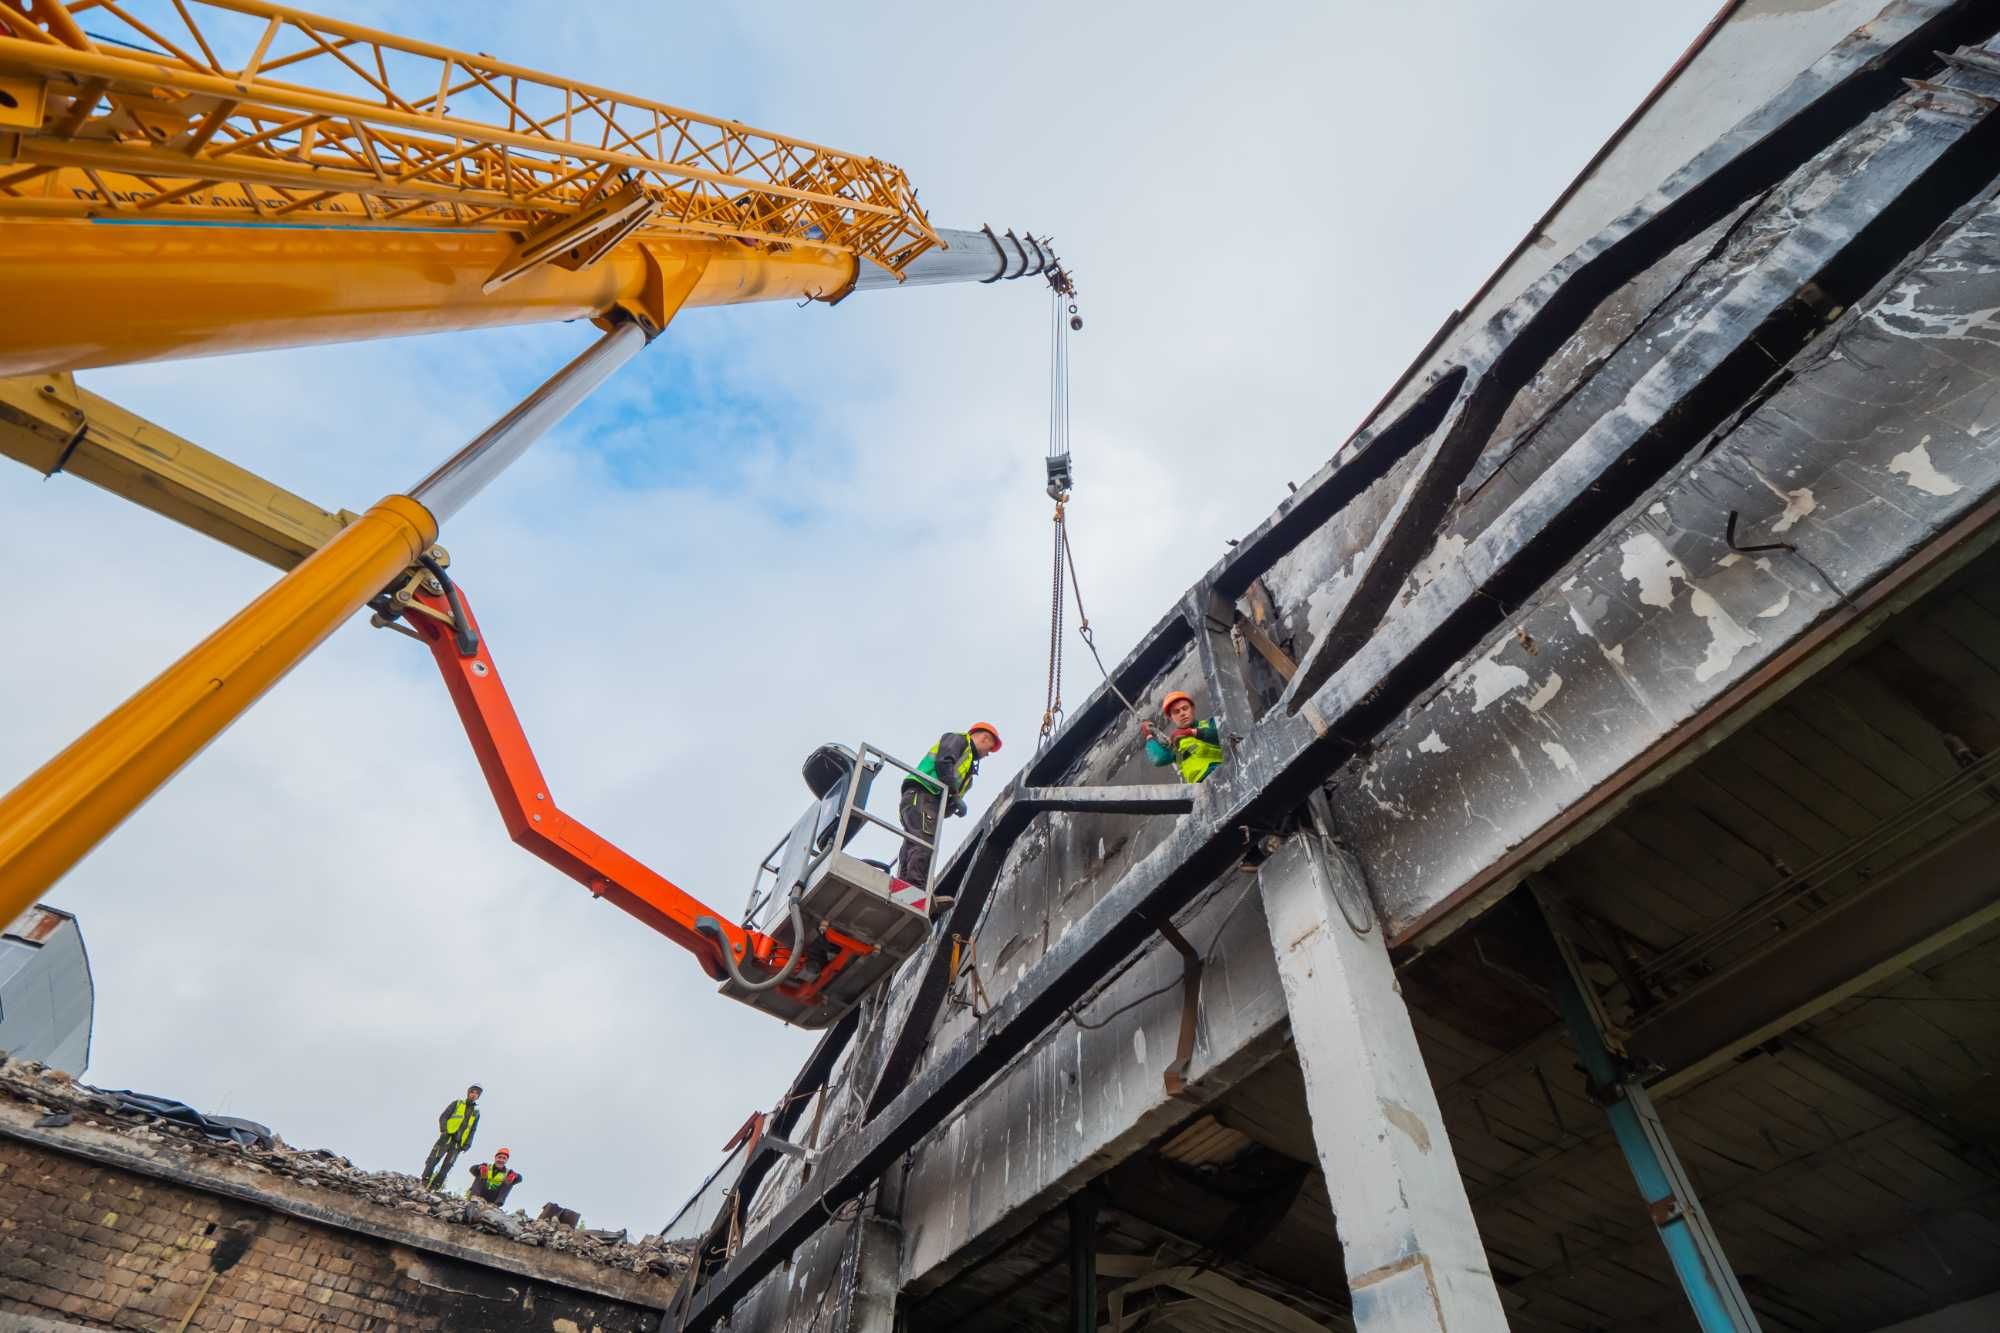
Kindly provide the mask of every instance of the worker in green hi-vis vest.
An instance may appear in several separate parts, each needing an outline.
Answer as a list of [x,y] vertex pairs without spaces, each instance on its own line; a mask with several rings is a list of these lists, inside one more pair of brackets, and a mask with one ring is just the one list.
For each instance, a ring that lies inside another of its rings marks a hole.
[[1178,690],[1168,693],[1161,705],[1171,727],[1166,742],[1156,737],[1151,722],[1141,722],[1147,756],[1154,766],[1175,765],[1184,784],[1198,784],[1225,761],[1217,718],[1196,720],[1193,699],[1186,693]]
[[891,897],[918,910],[933,911],[927,890],[939,824],[944,815],[964,815],[967,809],[964,798],[977,772],[980,759],[1001,749],[1001,737],[992,723],[978,722],[963,732],[946,732],[902,783],[899,815],[902,826],[910,836],[903,843],[891,883]]
[[523,1177],[509,1168],[510,1150],[503,1147],[495,1153],[491,1163],[478,1163],[469,1168],[473,1179],[465,1197],[503,1207],[513,1187],[521,1182]]
[[438,1117],[439,1134],[425,1162],[421,1178],[426,1189],[441,1189],[458,1157],[471,1146],[481,1116],[477,1104],[482,1092],[480,1085],[474,1084],[468,1087],[464,1097],[448,1104]]

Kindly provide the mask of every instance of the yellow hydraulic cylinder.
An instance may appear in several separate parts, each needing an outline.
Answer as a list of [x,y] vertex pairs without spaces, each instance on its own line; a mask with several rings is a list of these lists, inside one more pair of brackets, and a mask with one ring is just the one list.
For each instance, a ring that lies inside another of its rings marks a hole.
[[436,537],[436,521],[422,505],[402,495],[384,499],[0,801],[0,920],[12,920],[333,631],[404,571]]
[[412,565],[436,538],[440,522],[448,519],[601,382],[647,344],[647,329],[632,320],[621,321],[510,411],[402,495],[387,496],[285,575],[273,587],[0,801],[0,923],[14,919],[331,633]]

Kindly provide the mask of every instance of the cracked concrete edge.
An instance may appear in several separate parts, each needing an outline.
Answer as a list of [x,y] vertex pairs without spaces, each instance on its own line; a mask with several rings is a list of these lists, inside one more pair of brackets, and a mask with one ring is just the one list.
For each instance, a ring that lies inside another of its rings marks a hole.
[[0,1312],[0,1333],[96,1333],[91,1326],[28,1315]]
[[[357,1234],[502,1272],[650,1308],[664,1309],[674,1290],[670,1280],[616,1270],[573,1256],[524,1246],[425,1217],[419,1218],[332,1191],[319,1191],[296,1185],[278,1186],[265,1173],[217,1162],[195,1166],[180,1158],[132,1142],[124,1136],[76,1122],[59,1129],[36,1128],[40,1110],[0,1105],[0,1136],[47,1151],[260,1207],[314,1224]],[[0,1333],[9,1327],[4,1321],[17,1316],[0,1316]],[[324,1201],[339,1198],[339,1208]]]

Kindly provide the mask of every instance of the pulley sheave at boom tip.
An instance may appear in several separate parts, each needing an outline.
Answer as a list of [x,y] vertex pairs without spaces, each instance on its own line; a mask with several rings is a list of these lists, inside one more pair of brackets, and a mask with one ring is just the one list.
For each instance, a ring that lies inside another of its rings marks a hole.
[[186,0],[156,13],[124,0],[0,0],[0,279],[35,318],[0,331],[0,375],[453,329],[624,314],[657,331],[682,307],[780,299],[837,301],[853,290],[1037,275],[1067,281],[1045,238],[933,228],[902,170],[880,160],[465,52],[254,0]]

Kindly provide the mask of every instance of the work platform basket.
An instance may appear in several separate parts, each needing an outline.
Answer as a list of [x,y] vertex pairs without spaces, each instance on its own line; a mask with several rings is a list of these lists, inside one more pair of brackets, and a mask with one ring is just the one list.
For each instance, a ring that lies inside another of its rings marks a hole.
[[865,742],[856,751],[834,743],[821,746],[806,759],[801,772],[815,800],[759,864],[743,919],[746,926],[765,932],[788,951],[798,949],[792,906],[804,927],[804,955],[796,979],[805,983],[760,991],[727,979],[720,992],[799,1026],[816,1029],[832,1025],[923,945],[931,929],[926,886],[894,893],[889,861],[856,855],[849,846],[871,825],[929,847],[936,876],[940,838],[922,839],[868,811],[866,803],[884,768],[912,778],[913,768]]

